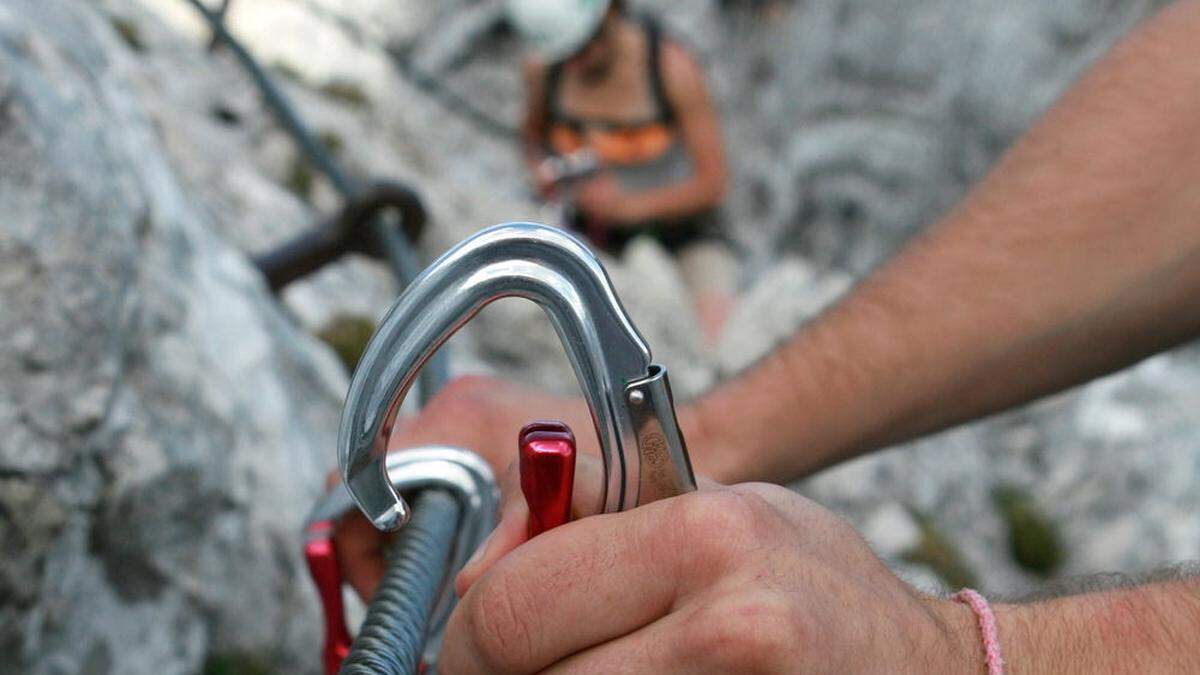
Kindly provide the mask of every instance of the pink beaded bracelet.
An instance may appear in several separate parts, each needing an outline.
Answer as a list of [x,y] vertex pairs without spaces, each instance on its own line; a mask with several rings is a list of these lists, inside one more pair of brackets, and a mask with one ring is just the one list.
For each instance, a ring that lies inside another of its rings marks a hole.
[[964,603],[970,607],[977,617],[982,637],[988,675],[1003,675],[1004,662],[1002,657],[996,618],[988,602],[983,596],[973,589],[964,588],[952,596],[953,600]]

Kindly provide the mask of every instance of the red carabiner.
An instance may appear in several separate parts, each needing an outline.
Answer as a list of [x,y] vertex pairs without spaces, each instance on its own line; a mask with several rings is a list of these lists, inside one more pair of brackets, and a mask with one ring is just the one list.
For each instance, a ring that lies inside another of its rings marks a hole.
[[566,424],[556,421],[535,421],[522,428],[518,436],[519,452],[519,468],[521,488],[530,510],[528,533],[530,538],[570,521],[575,467],[576,445],[573,433]]
[[[322,604],[325,623],[325,633],[322,661],[325,675],[337,675],[350,652],[352,641],[346,622],[342,592],[343,580],[336,556],[333,538],[333,523],[327,520],[313,523],[306,531],[305,557],[316,586]],[[417,671],[419,675],[427,673],[427,663],[421,662]]]
[[[519,465],[521,489],[530,508],[529,533],[530,538],[570,520],[574,475],[576,446],[572,430],[560,421],[537,421],[524,426],[519,433]],[[325,675],[336,675],[350,650],[352,639],[347,628],[342,592],[343,580],[335,551],[332,521],[322,520],[311,524],[306,531],[304,554],[321,602],[325,621],[325,633],[322,659]],[[426,668],[422,662],[421,673]]]
[[325,520],[312,523],[306,531],[304,554],[321,602],[325,621],[325,633],[322,660],[326,675],[336,675],[350,650],[351,638],[347,628],[342,593],[343,582],[334,547],[332,521]]

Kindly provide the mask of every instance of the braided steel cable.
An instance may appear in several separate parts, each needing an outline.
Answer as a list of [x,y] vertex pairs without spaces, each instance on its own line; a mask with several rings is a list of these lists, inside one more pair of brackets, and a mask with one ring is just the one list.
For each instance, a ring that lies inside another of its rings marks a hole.
[[418,672],[429,622],[440,590],[448,580],[444,579],[448,559],[457,531],[462,509],[454,497],[442,490],[430,489],[421,493],[415,501],[412,519],[397,535],[389,548],[386,572],[372,599],[362,626],[340,671],[341,675],[411,675]]

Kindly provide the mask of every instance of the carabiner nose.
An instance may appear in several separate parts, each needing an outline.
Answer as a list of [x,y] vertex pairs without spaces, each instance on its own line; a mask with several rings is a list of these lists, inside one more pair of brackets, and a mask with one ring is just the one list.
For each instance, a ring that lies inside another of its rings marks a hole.
[[384,465],[388,438],[404,398],[421,367],[446,340],[489,302],[507,296],[524,297],[542,306],[561,339],[591,410],[602,451],[606,478],[602,505],[604,511],[619,511],[650,500],[696,488],[684,442],[677,425],[665,368],[652,363],[649,349],[628,318],[599,260],[578,240],[560,229],[529,223],[509,223],[486,229],[465,240],[437,260],[409,286],[381,321],[354,374],[343,413],[338,442],[339,463],[345,484],[361,510],[381,530],[397,529],[407,520],[407,506],[385,476]]

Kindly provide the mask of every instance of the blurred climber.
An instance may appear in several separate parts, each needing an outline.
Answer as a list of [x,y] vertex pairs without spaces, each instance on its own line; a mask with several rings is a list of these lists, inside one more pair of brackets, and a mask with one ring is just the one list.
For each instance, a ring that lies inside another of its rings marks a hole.
[[630,16],[621,0],[509,0],[509,21],[532,51],[523,66],[527,95],[524,125],[524,156],[541,197],[563,197],[570,207],[569,227],[585,235],[598,248],[618,256],[633,238],[644,235],[655,239],[679,259],[682,275],[693,296],[700,323],[710,344],[716,341],[730,309],[737,279],[736,259],[717,231],[716,211],[726,190],[727,174],[719,117],[709,96],[700,64],[680,45],[666,37],[653,20]]

